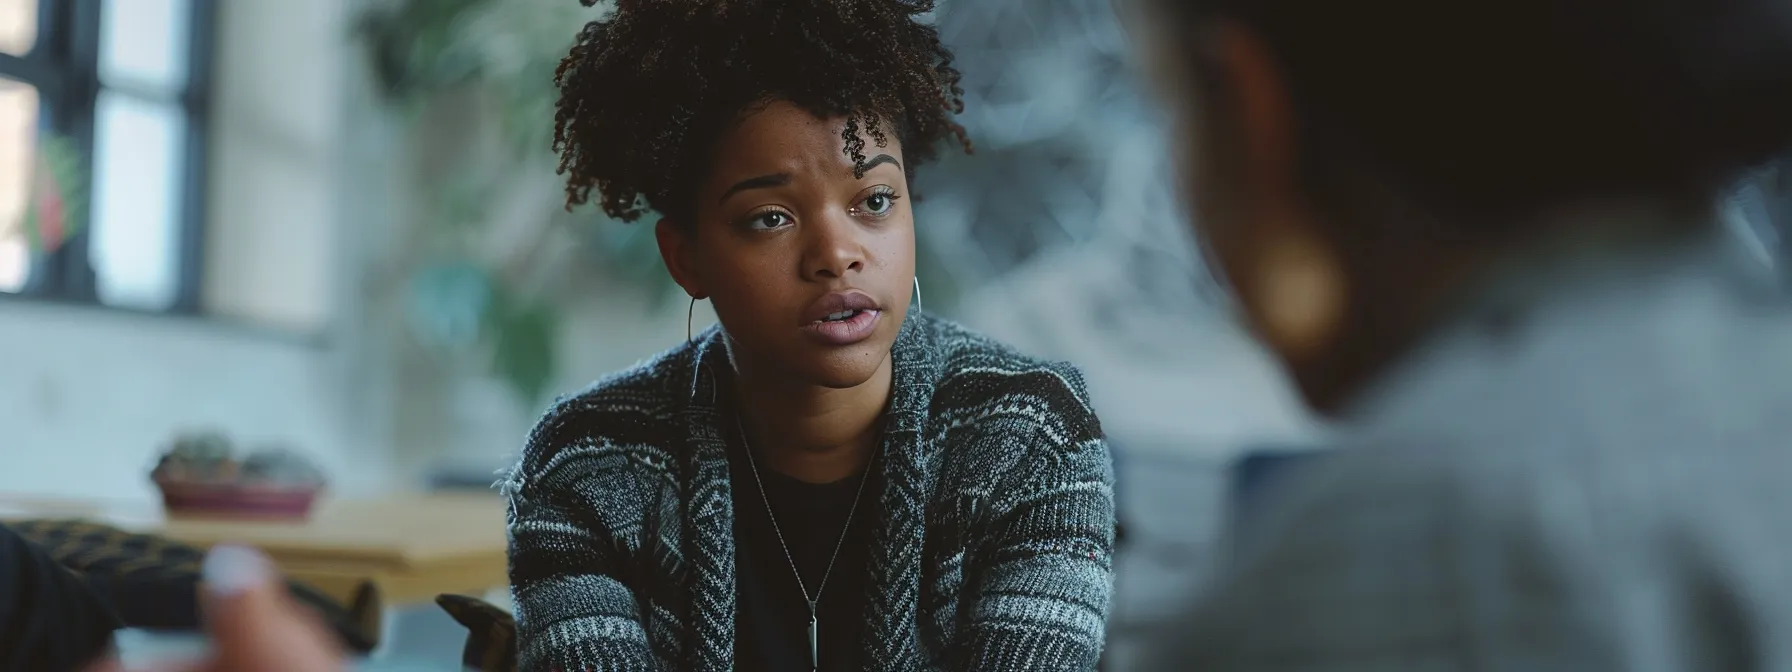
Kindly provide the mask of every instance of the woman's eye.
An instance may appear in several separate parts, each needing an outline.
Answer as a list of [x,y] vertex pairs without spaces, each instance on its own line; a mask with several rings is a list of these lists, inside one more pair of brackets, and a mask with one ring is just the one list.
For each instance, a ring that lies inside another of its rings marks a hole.
[[884,193],[874,193],[868,197],[862,202],[862,206],[865,211],[871,214],[880,216],[888,213],[894,206],[895,198],[893,195]]
[[785,213],[777,211],[768,211],[755,216],[749,220],[749,228],[758,229],[776,229],[789,223],[790,219]]

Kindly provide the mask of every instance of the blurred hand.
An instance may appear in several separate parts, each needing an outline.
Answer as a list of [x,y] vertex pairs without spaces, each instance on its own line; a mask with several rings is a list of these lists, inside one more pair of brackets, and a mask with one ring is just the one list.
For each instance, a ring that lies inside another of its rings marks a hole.
[[245,547],[219,546],[208,554],[203,566],[205,618],[212,649],[208,659],[196,662],[154,665],[148,668],[127,668],[115,659],[101,664],[89,672],[314,672],[338,672],[346,669],[343,653],[334,637],[315,616],[293,600],[268,558]]

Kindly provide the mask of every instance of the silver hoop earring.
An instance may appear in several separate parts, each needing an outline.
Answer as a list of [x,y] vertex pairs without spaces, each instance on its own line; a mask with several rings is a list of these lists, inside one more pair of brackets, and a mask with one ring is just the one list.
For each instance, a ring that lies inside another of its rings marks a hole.
[[687,344],[694,342],[692,324],[694,313],[694,307],[697,297],[692,296],[687,310]]
[[914,276],[914,286],[915,302],[917,313],[925,309],[922,303],[921,293],[918,276]]

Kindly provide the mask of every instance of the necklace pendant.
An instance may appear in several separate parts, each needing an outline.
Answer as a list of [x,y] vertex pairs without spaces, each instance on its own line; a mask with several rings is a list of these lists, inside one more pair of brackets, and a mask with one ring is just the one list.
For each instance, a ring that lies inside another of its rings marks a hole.
[[812,671],[819,671],[818,622],[815,614],[812,610],[811,618],[808,627],[808,638],[811,655],[812,667]]

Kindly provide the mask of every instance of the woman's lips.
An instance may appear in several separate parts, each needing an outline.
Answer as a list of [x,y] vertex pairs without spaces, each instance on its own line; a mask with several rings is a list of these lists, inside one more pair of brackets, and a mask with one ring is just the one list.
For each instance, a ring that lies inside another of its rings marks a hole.
[[873,309],[863,309],[855,312],[851,317],[838,321],[819,320],[805,326],[804,330],[822,343],[832,346],[844,346],[856,344],[869,338],[874,332],[882,311]]

